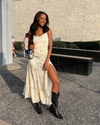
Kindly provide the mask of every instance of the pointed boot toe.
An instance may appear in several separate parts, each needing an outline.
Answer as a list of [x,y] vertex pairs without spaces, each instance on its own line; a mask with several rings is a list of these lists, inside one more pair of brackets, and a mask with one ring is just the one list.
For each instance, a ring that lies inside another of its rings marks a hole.
[[50,106],[50,112],[56,117],[60,119],[63,119],[63,117],[59,112],[57,107],[53,104]]
[[36,111],[38,114],[42,114],[43,113],[42,110],[41,106],[41,102],[37,103],[36,104]]

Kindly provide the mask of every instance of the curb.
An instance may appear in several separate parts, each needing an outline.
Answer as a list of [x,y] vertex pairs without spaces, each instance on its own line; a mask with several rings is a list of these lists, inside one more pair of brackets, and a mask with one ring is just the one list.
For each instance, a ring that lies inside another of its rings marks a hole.
[[0,125],[12,125],[8,123],[0,119]]
[[22,68],[21,67],[19,64],[14,62],[14,63],[6,65],[0,65],[0,70],[14,70]]

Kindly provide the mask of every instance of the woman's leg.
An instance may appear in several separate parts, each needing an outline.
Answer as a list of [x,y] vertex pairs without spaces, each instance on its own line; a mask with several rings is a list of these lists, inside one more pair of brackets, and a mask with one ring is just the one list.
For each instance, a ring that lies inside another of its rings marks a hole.
[[23,49],[23,57],[24,55],[23,59],[25,59],[25,49]]
[[23,55],[25,58],[25,48],[23,51]]
[[26,56],[27,59],[28,57],[28,50],[25,50]]
[[15,57],[15,54],[13,50],[12,51],[12,52],[14,55]]
[[48,75],[51,80],[53,84],[52,89],[52,105],[50,107],[50,112],[56,116],[58,118],[62,119],[63,118],[61,114],[59,113],[58,109],[58,105],[59,91],[59,79],[57,74],[54,68],[51,64],[49,64],[48,71]]
[[56,92],[54,93],[58,94],[59,88],[59,79],[55,69],[54,68],[51,64],[49,64],[48,71],[48,75],[51,80],[53,84],[52,88],[52,92]]

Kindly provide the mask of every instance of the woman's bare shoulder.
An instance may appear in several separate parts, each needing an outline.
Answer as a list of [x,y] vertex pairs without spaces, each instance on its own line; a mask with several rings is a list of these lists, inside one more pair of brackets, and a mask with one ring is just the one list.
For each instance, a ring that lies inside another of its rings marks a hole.
[[52,34],[52,31],[49,27],[48,33],[47,31],[48,35],[50,35]]

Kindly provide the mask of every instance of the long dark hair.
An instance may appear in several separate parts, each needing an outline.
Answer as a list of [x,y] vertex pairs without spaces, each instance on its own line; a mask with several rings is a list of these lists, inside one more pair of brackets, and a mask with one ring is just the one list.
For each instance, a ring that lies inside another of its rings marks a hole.
[[44,34],[46,31],[47,33],[49,29],[48,24],[49,26],[49,20],[48,16],[45,12],[41,11],[40,11],[38,12],[37,12],[34,18],[34,20],[30,27],[30,31],[34,36],[36,32],[36,31],[38,28],[38,21],[41,14],[45,14],[46,16],[46,24],[42,27],[43,29]]
[[43,33],[44,33],[48,32],[49,28],[48,26],[49,24],[49,20],[48,16],[45,12],[41,11],[37,12],[34,18],[33,22],[30,27],[29,34],[31,35],[29,38],[29,47],[31,43],[31,36],[35,35],[36,35],[36,31],[38,28],[38,21],[41,14],[45,14],[46,16],[46,24],[42,27],[43,31]]

